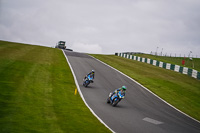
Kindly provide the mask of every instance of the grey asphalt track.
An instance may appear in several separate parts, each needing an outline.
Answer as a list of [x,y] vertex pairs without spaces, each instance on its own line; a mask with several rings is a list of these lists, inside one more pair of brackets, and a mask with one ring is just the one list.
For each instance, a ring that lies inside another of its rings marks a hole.
[[[68,51],[64,51],[73,69],[77,79],[79,85],[83,95],[86,101],[92,110],[114,131],[120,133],[200,133],[200,123],[186,116],[165,103],[161,100],[125,76],[111,68],[91,57],[85,54]],[[111,105],[106,103],[109,93],[122,86],[122,85],[126,85],[128,89],[127,88],[126,96],[116,107],[112,107]],[[82,84],[83,82],[83,77],[93,69],[95,70],[95,76],[94,83],[89,85],[86,89]]]

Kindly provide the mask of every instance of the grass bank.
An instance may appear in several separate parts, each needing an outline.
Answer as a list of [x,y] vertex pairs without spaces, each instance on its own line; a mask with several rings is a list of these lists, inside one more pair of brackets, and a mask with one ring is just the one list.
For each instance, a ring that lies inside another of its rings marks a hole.
[[[185,67],[186,67],[197,70],[198,71],[200,71],[200,58],[192,58],[192,61],[190,58],[186,57],[187,58],[181,57],[176,57],[162,56],[158,56],[147,54],[134,54],[135,56],[144,57],[142,58],[147,58],[160,61],[167,63],[179,65]],[[185,63],[183,66],[182,63],[183,59],[185,62]]]
[[74,95],[74,89],[76,88],[71,71],[61,50],[57,49],[39,46],[29,45],[0,41],[0,133],[10,133],[35,132],[47,133],[84,132],[110,132],[107,128],[96,119],[85,105],[79,95]]
[[190,77],[176,72],[161,68],[145,63],[140,62],[124,58],[118,56],[110,55],[91,55],[98,59],[110,65],[134,79],[162,98],[163,99],[177,108],[182,111],[189,115],[198,120],[200,120],[200,81],[196,79]]

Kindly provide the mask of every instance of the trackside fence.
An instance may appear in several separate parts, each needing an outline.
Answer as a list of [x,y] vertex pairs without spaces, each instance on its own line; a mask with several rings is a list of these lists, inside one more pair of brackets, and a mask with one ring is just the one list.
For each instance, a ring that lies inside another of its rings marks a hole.
[[126,58],[138,61],[145,63],[146,63],[159,67],[170,70],[184,74],[188,75],[189,76],[197,79],[200,80],[200,72],[199,72],[196,70],[185,67],[184,67],[177,65],[172,64],[159,61],[150,59],[148,58],[144,58],[137,56],[132,55],[127,53],[115,53],[115,55]]

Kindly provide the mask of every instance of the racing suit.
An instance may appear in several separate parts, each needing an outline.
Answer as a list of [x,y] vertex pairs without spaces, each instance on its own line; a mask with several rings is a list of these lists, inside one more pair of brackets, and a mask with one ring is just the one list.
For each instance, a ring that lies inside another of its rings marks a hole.
[[119,89],[116,89],[110,97],[112,97],[112,96],[120,91],[122,91],[122,92],[124,95],[125,97],[125,91],[121,88],[117,88]]
[[[91,78],[94,79],[94,74],[95,73],[91,72],[89,73],[85,76],[84,80],[90,75]],[[93,83],[93,79],[91,82]]]

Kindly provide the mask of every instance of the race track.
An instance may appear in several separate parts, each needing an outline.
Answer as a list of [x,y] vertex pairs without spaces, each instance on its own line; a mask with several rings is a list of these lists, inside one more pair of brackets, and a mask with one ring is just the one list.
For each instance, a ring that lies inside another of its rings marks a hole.
[[[90,107],[96,114],[99,117],[115,132],[120,133],[200,133],[200,123],[186,116],[165,103],[161,100],[152,94],[130,79],[115,70],[111,68],[91,57],[85,54],[68,51],[64,51],[72,67],[76,77],[82,93],[86,101]],[[127,88],[126,97],[116,106],[118,107],[113,107],[105,102],[110,92],[114,91],[117,88],[121,87],[122,85],[126,85],[128,89]],[[94,83],[89,85],[87,88],[83,87],[82,82],[85,75],[93,69],[95,70],[95,76]]]

